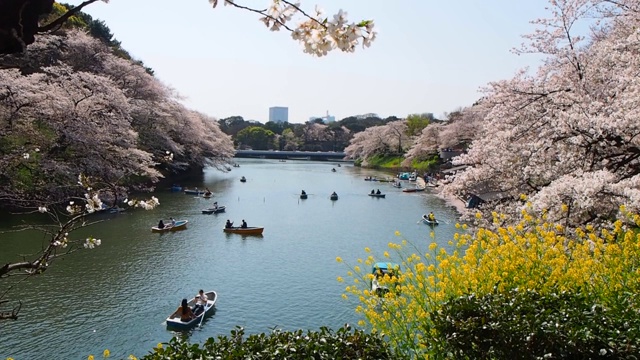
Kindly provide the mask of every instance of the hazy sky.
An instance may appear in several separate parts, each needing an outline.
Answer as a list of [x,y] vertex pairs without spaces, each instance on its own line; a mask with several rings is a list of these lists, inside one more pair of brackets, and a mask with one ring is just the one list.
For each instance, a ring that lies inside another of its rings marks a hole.
[[[383,117],[393,115],[403,117],[411,113],[433,112],[437,117],[456,108],[470,105],[480,97],[479,88],[491,81],[509,78],[519,69],[526,66],[536,67],[539,58],[533,55],[516,56],[509,51],[523,42],[521,35],[532,32],[531,20],[546,16],[547,0],[398,0],[300,0],[302,7],[312,11],[316,3],[331,15],[341,8],[347,12],[349,20],[374,19],[379,36],[369,49],[360,48],[354,53],[331,52],[327,57],[318,58],[304,53],[288,32],[270,32],[258,19],[257,14],[221,5],[213,10],[207,0],[172,1],[166,0],[111,0],[108,4],[97,2],[85,8],[86,13],[105,21],[126,50],[155,70],[156,76],[181,94],[187,106],[218,118],[238,115],[263,122],[268,121],[268,108],[272,106],[289,106],[289,123],[306,122],[310,116],[323,115],[328,111],[338,119],[357,114],[376,113]],[[265,8],[269,0],[237,0],[242,4]],[[77,5],[82,1],[74,0],[68,2]]]

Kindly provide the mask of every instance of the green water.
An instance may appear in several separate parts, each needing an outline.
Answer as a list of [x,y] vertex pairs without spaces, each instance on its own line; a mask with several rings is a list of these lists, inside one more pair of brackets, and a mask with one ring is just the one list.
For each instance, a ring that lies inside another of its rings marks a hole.
[[[44,275],[30,278],[9,294],[11,299],[22,299],[23,305],[19,320],[0,322],[0,359],[10,356],[16,359],[85,359],[88,354],[101,354],[104,349],[109,348],[113,358],[123,358],[131,354],[142,356],[159,342],[166,341],[177,334],[166,329],[164,319],[178,307],[181,298],[194,296],[198,289],[216,290],[219,295],[216,314],[205,320],[202,327],[180,335],[198,343],[211,336],[226,335],[236,326],[246,327],[248,333],[267,332],[274,327],[289,330],[339,326],[357,321],[353,303],[340,298],[345,285],[335,279],[346,274],[346,266],[335,262],[336,255],[352,262],[365,256],[365,246],[382,254],[388,244],[405,238],[426,249],[429,242],[429,227],[419,222],[420,215],[433,211],[443,222],[436,229],[436,240],[444,245],[453,237],[456,211],[428,192],[406,194],[388,184],[364,181],[364,176],[385,174],[351,166],[317,162],[238,159],[241,166],[226,174],[208,168],[201,177],[190,179],[184,186],[210,187],[215,196],[210,200],[163,190],[155,194],[160,200],[160,206],[152,211],[135,210],[117,214],[102,214],[95,217],[104,221],[89,228],[82,235],[92,235],[102,239],[102,245],[94,250],[77,252],[57,261]],[[18,260],[17,254],[31,253],[40,248],[43,238],[33,233],[0,233],[0,264]],[[227,218],[238,224],[245,218],[249,226],[265,226],[263,237],[247,237],[223,233],[222,229]],[[152,233],[150,229],[161,218],[189,219],[187,230],[163,234]],[[203,216],[200,211],[214,202],[227,206],[227,212]],[[28,218],[13,216],[3,219],[0,228],[6,230]],[[379,189],[388,195],[383,200],[367,196],[370,190]],[[310,196],[301,201],[298,195],[303,188]],[[328,200],[333,190],[339,194],[339,201]],[[248,178],[246,184],[239,181],[241,176]]]

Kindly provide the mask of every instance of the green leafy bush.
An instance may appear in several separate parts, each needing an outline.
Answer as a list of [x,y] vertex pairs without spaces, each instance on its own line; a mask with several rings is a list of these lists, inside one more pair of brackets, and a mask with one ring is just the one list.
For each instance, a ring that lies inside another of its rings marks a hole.
[[327,359],[393,359],[387,343],[380,336],[366,333],[361,330],[353,330],[348,324],[335,332],[323,326],[319,331],[309,331],[305,333],[301,330],[290,332],[275,330],[268,334],[261,333],[245,337],[244,329],[240,327],[232,331],[230,336],[220,336],[216,339],[210,338],[201,346],[197,344],[190,344],[178,338],[173,338],[167,345],[154,348],[153,352],[143,357],[144,360],[215,359],[233,360],[238,359],[286,359],[290,360],[303,359],[314,359],[318,360]]
[[619,299],[619,306],[615,308],[607,308],[595,303],[583,293],[561,292],[542,294],[535,291],[520,291],[516,289],[505,293],[494,293],[479,297],[473,295],[461,296],[444,303],[439,311],[431,313],[434,329],[442,335],[444,353],[456,358],[468,359],[638,359],[640,352],[640,318],[636,305],[629,302],[635,301],[635,294],[626,294]]

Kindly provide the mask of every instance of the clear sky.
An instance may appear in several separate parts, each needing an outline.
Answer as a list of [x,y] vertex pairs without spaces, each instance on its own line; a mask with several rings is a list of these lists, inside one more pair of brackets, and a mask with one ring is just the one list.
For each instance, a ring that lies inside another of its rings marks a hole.
[[[312,11],[317,3],[330,16],[341,8],[347,12],[349,20],[374,19],[379,36],[369,49],[360,48],[354,53],[331,52],[327,57],[318,58],[304,53],[288,32],[270,32],[258,19],[258,15],[222,5],[213,10],[207,0],[172,1],[166,0],[112,0],[107,4],[100,2],[88,6],[84,10],[94,17],[104,20],[126,50],[155,70],[156,76],[183,96],[188,107],[218,118],[238,115],[263,122],[268,121],[268,107],[285,106],[289,108],[289,123],[301,123],[313,116],[324,115],[327,110],[339,120],[351,115],[376,113],[383,117],[394,115],[400,117],[413,113],[432,112],[438,117],[459,107],[469,106],[480,97],[479,88],[491,81],[510,78],[516,70],[526,66],[536,67],[540,58],[533,55],[515,55],[509,51],[523,42],[521,35],[533,31],[529,21],[546,15],[547,0],[348,0],[300,0],[302,7]],[[269,0],[237,0],[241,4],[265,8]],[[78,5],[81,0],[71,0],[71,4]]]

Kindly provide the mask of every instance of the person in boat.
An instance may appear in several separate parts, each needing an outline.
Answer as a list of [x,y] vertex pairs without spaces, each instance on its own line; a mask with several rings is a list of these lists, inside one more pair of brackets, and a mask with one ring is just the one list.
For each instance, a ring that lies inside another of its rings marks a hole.
[[243,219],[242,221],[241,228],[245,229],[246,228],[248,227],[246,221]]
[[371,193],[371,195],[375,194],[375,192],[372,188]]
[[428,216],[427,217],[428,220],[433,222],[434,220],[435,222],[435,214],[434,216],[433,212],[430,212]]
[[196,299],[196,303],[194,307],[193,311],[196,316],[198,315],[205,310],[205,306],[208,300],[207,296],[201,288],[195,298]]
[[337,192],[336,194],[335,190],[332,194],[332,196],[337,196]]
[[301,195],[306,195],[306,194],[305,190],[302,190],[301,193]]
[[207,196],[211,196],[212,194],[212,193],[208,188],[208,186],[205,190],[204,195]]
[[233,221],[232,223],[229,219],[226,221],[225,228],[232,228],[233,226]]
[[187,299],[183,299],[181,303],[181,306],[169,317],[173,319],[173,318],[180,317],[180,321],[187,322],[193,319],[195,316],[192,310],[188,305]]
[[161,219],[158,224],[157,227],[159,229],[164,229],[165,227],[165,225],[162,219]]
[[218,208],[218,203],[216,202],[213,203],[213,208],[217,210]]
[[170,226],[172,227],[176,225],[176,221],[175,219],[171,217],[170,220]]
[[376,194],[379,195],[381,194],[381,191],[378,189],[377,188]]

